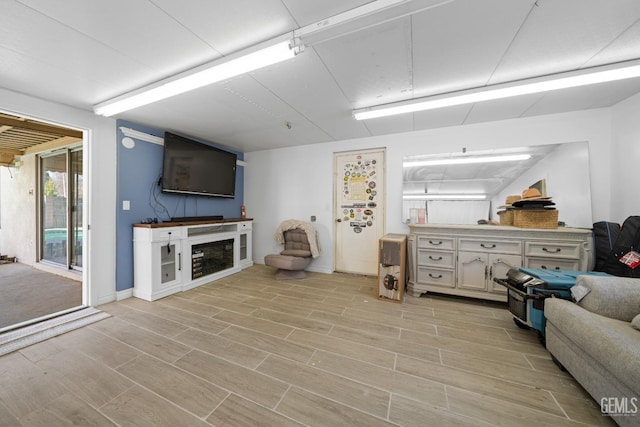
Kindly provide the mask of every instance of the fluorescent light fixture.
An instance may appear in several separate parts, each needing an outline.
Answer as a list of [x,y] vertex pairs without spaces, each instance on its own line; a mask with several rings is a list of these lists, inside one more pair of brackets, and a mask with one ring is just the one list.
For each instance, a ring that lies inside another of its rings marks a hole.
[[487,198],[487,194],[438,194],[432,193],[434,194],[408,195],[403,195],[403,199],[408,200],[484,200]]
[[305,26],[294,31],[294,40],[307,46],[311,46],[366,29],[417,13],[453,2],[455,0],[376,0]]
[[98,104],[94,106],[94,112],[99,115],[110,116],[211,84],[292,58],[307,46],[322,42],[433,8],[453,2],[455,0],[377,0],[300,28],[294,31],[253,47],[162,80]]
[[300,50],[291,46],[291,40],[285,40],[252,50],[241,51],[236,54],[203,65],[192,70],[187,71],[94,106],[94,112],[99,115],[110,116],[186,92],[262,68],[294,57]]
[[483,163],[505,162],[510,161],[519,161],[531,159],[531,154],[516,154],[514,155],[484,156],[482,157],[463,157],[439,159],[408,161],[403,162],[403,167],[431,166],[464,164]]
[[364,120],[402,114],[499,99],[595,84],[640,77],[640,60],[634,60],[621,63],[597,67],[531,79],[440,95],[420,98],[377,106],[354,110],[353,115],[356,120]]

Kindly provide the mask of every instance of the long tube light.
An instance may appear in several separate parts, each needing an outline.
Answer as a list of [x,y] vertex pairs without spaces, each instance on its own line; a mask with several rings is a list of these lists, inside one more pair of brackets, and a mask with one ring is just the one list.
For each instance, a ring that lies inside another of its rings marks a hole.
[[249,51],[245,54],[240,53],[215,61],[176,75],[107,101],[94,105],[94,112],[99,115],[110,116],[164,99],[243,74],[292,58],[301,50],[293,47],[291,40],[287,40]]
[[432,194],[408,195],[404,195],[402,199],[411,200],[485,200],[488,196],[485,194],[444,194],[430,193]]
[[[292,58],[306,47],[313,45],[400,18],[450,3],[456,0],[376,0],[361,6],[305,26],[260,45],[268,47],[248,49],[157,82],[98,104],[94,106],[94,112],[99,115],[110,116],[164,99]],[[288,39],[278,43],[274,41]]]
[[514,155],[484,156],[478,157],[463,157],[439,159],[434,159],[410,161],[403,162],[403,167],[432,166],[462,164],[485,163],[503,162],[512,161],[521,161],[531,159],[531,154],[516,154]]
[[353,115],[356,120],[364,120],[389,116],[454,106],[531,94],[595,84],[640,77],[640,60],[626,62],[597,67],[531,79],[440,95],[420,98],[377,106],[353,110]]
[[456,0],[375,0],[360,6],[302,27],[294,31],[294,39],[302,43],[306,46],[312,46],[385,23],[448,4]]

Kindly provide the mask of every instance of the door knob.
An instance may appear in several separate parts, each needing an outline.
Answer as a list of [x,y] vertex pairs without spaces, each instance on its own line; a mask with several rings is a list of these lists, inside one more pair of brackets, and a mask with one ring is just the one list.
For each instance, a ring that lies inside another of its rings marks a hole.
[[336,220],[337,224],[338,223],[342,222],[342,219],[338,218]]

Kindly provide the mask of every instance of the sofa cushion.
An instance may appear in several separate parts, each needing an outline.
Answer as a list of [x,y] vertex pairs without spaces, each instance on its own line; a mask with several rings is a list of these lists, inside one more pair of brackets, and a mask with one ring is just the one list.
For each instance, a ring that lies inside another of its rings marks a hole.
[[307,258],[295,257],[278,254],[270,254],[265,256],[265,265],[285,270],[303,270],[308,267],[312,259],[311,257]]
[[621,382],[633,389],[640,383],[640,369],[636,369],[640,355],[640,334],[632,328],[630,323],[602,316],[588,311],[569,301],[555,298],[545,300],[545,314],[548,323],[552,324],[566,335],[577,346],[582,349],[601,364]]
[[638,330],[640,330],[640,313],[633,318],[633,319],[631,323],[634,328]]
[[310,251],[310,246],[307,235],[305,231],[301,229],[294,229],[292,230],[288,230],[284,232],[285,248],[287,250],[305,250]]
[[585,275],[577,277],[576,286],[586,286],[589,290],[588,294],[581,299],[578,304],[587,310],[600,315],[627,322],[630,322],[640,311],[640,279],[630,278],[624,278],[613,276],[590,276]]
[[280,252],[281,256],[282,255],[298,257],[311,257],[312,255],[311,251],[307,250],[299,249],[286,249]]

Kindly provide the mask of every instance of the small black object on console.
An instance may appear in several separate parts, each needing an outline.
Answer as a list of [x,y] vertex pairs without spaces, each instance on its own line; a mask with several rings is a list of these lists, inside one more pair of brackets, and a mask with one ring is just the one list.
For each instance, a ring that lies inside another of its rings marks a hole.
[[210,216],[193,216],[177,217],[173,217],[168,221],[166,222],[183,222],[204,221],[222,220],[224,215],[212,215]]

